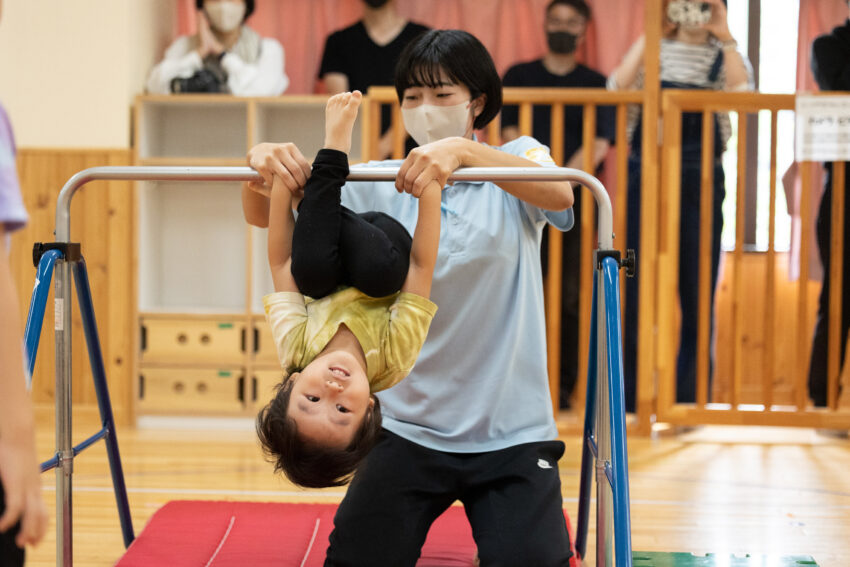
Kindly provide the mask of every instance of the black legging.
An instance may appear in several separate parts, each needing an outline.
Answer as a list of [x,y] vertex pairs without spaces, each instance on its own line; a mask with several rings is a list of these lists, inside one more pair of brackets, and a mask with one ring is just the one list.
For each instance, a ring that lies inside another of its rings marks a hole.
[[407,276],[412,240],[405,228],[392,217],[380,212],[355,213],[341,205],[341,189],[349,172],[347,154],[335,150],[321,149],[314,161],[311,176],[306,185],[293,235],[291,268],[293,277],[301,293],[312,298],[321,298],[333,292],[340,286],[353,286],[371,297],[384,297],[400,290]]
[[[832,175],[832,165],[828,164],[824,190],[817,217],[816,234],[820,258],[824,269],[823,282],[819,299],[817,316],[813,339],[808,382],[810,396],[815,406],[822,407],[827,405],[828,397],[828,361],[829,357],[828,338],[830,316],[839,317],[839,313],[830,313],[829,305],[831,253]],[[847,191],[850,186],[850,175],[845,178],[845,193],[841,303],[839,345],[839,369],[843,367],[846,356],[846,342],[850,327],[850,227],[847,223],[850,219],[850,195]],[[842,389],[839,385],[839,396]],[[850,174],[850,166],[846,170]]]

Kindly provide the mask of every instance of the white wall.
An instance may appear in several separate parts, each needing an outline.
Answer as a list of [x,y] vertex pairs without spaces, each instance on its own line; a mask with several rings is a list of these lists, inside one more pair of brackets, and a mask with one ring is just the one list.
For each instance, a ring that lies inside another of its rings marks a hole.
[[142,92],[147,71],[160,57],[174,34],[176,9],[172,0],[4,0],[0,23],[0,100],[10,115],[19,147],[73,147],[126,148],[130,146],[132,101],[134,96]]

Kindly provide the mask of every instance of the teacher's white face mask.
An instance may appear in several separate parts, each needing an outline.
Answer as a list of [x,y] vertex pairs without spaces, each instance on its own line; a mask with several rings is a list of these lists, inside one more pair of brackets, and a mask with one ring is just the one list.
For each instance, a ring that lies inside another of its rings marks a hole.
[[246,6],[244,2],[235,2],[224,0],[215,2],[206,2],[204,9],[208,16],[211,24],[214,28],[222,32],[229,32],[235,29],[241,25],[246,10]]
[[465,136],[469,124],[471,103],[467,101],[456,105],[444,106],[421,104],[414,108],[401,108],[403,121],[406,130],[419,145],[424,145],[445,138],[455,136]]

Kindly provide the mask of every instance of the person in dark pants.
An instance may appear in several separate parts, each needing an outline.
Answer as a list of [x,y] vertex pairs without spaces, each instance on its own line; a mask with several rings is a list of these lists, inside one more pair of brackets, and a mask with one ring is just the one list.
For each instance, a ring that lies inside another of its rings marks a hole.
[[[833,168],[831,163],[827,163],[824,187],[816,223],[816,232],[820,258],[824,269],[823,282],[819,299],[816,323],[813,340],[808,383],[810,396],[815,406],[822,407],[827,405],[828,372],[827,367],[829,358],[828,339],[830,316],[829,296],[831,287],[830,283],[832,211],[831,207],[833,190]],[[811,61],[812,70],[821,91],[850,91],[850,19],[830,33],[816,38],[812,44]],[[847,225],[850,206],[848,191],[850,184],[850,168],[845,162],[843,257],[841,304],[840,348],[839,369],[843,366],[846,354],[846,343],[850,326],[850,262],[847,257],[850,252],[850,229]]]
[[[503,87],[606,88],[606,78],[596,71],[576,61],[576,50],[584,42],[587,26],[591,18],[591,10],[584,0],[552,0],[546,8],[544,26],[548,48],[546,54],[540,59],[512,66],[503,77]],[[563,235],[562,261],[561,352],[559,406],[564,409],[570,408],[570,399],[577,380],[578,363],[580,246],[581,230],[577,227]],[[584,168],[583,155],[583,107],[567,105],[564,109],[564,149],[565,167],[580,169]],[[615,116],[613,107],[603,107],[596,110],[596,134],[592,151],[595,175],[599,175],[602,163],[615,136]],[[538,106],[533,109],[532,136],[551,147],[551,112],[549,106]],[[505,106],[502,111],[502,138],[512,140],[519,137],[517,106]],[[545,276],[548,269],[548,231],[544,231],[541,249],[541,259]],[[574,215],[580,220],[581,191],[575,194]]]
[[[667,32],[660,45],[661,88],[704,89],[735,91],[749,90],[753,88],[752,72],[746,59],[737,49],[737,43],[729,32],[725,1],[711,0],[703,3],[711,7],[706,21],[696,21],[685,0],[666,1],[665,28]],[[679,275],[679,299],[682,314],[676,380],[676,403],[692,403],[696,401],[696,358],[697,348],[702,125],[701,114],[685,113],[682,118],[682,143]],[[722,223],[722,203],[725,196],[725,179],[721,162],[722,154],[732,133],[728,114],[716,113],[714,122],[712,227],[711,234],[711,301],[713,305],[718,272]],[[628,129],[631,148],[629,159],[627,213],[627,247],[635,250],[640,263],[641,153],[641,117],[639,108],[630,108]],[[627,279],[623,342],[625,410],[632,412],[636,409],[638,294],[639,270],[638,277]],[[608,89],[642,88],[644,80],[642,64],[646,38],[640,37],[608,79]]]
[[[396,89],[406,129],[419,144],[403,162],[378,162],[357,167],[365,173],[372,167],[399,166],[395,182],[348,182],[342,189],[342,203],[356,212],[375,210],[387,213],[410,230],[416,223],[416,196],[436,179],[441,189],[441,234],[431,298],[440,306],[412,373],[394,387],[378,393],[385,412],[382,435],[356,473],[337,512],[326,555],[326,566],[414,566],[426,534],[434,519],[456,499],[464,504],[482,565],[564,567],[570,565],[570,542],[563,511],[558,461],[564,450],[552,413],[545,359],[545,333],[539,248],[541,231],[549,223],[563,230],[571,227],[572,186],[567,182],[502,181],[446,183],[452,172],[461,167],[554,167],[544,145],[527,136],[494,148],[475,140],[473,131],[485,127],[501,110],[501,80],[490,55],[478,39],[460,30],[431,30],[408,45],[397,66]],[[304,158],[291,143],[249,151],[249,163],[265,178],[271,169],[287,168],[296,188]],[[262,213],[263,199],[253,196],[253,205]]]
[[[393,84],[395,67],[401,52],[409,42],[430,28],[415,22],[408,21],[398,13],[396,0],[363,0],[364,8],[362,19],[351,26],[335,32],[326,39],[318,77],[323,80],[326,91],[331,95],[349,91],[358,90],[365,94],[370,86],[389,86]],[[391,119],[391,109],[389,105],[381,105],[381,138],[378,145],[379,160],[388,157],[392,150],[392,136],[389,130]],[[415,145],[409,137],[405,148],[408,152]]]

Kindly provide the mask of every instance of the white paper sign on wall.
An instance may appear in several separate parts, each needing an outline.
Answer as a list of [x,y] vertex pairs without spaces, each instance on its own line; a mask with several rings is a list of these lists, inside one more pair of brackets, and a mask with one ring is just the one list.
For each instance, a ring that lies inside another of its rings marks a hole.
[[795,151],[795,160],[800,161],[850,161],[850,95],[820,96],[798,94],[796,98]]

